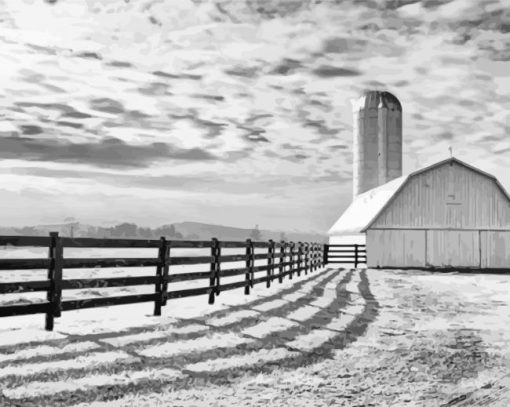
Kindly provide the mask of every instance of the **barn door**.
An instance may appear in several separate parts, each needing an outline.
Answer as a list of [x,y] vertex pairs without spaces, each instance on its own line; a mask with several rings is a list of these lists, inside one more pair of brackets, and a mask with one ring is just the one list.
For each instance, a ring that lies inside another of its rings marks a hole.
[[449,230],[429,230],[427,233],[427,262],[429,266],[438,267],[465,267],[480,268],[480,248],[479,231]]

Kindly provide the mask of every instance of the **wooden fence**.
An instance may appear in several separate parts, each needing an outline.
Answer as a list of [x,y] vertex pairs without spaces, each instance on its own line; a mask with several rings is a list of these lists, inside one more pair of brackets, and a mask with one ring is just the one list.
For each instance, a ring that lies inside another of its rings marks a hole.
[[354,264],[354,268],[357,268],[359,264],[366,264],[366,245],[362,244],[337,244],[333,245],[325,245],[324,252],[324,264]]
[[[0,282],[0,294],[35,292],[47,292],[47,301],[42,303],[20,304],[0,306],[0,317],[44,313],[46,317],[45,330],[53,330],[55,318],[61,317],[61,312],[78,309],[155,301],[154,315],[161,315],[161,308],[170,299],[208,294],[209,304],[213,304],[217,295],[221,292],[244,287],[244,292],[247,296],[255,284],[265,283],[268,288],[276,278],[281,284],[284,277],[305,274],[325,265],[328,259],[324,252],[325,245],[314,243],[275,242],[234,241],[220,241],[215,238],[209,241],[181,241],[167,240],[163,237],[158,240],[77,238],[60,237],[54,232],[48,237],[8,236],[0,236],[0,246],[10,245],[21,247],[48,247],[48,257],[36,259],[0,259],[0,270],[25,270],[48,269],[47,279],[38,281]],[[64,258],[64,248],[154,248],[155,258]],[[154,275],[128,277],[65,279],[63,274],[64,269],[91,268],[98,267],[106,268],[119,267],[155,267]],[[155,289],[154,293],[94,298],[75,300],[62,300],[62,290],[133,286],[154,285]],[[207,286],[178,290],[169,290],[169,284],[178,282],[209,279]],[[172,249],[184,249],[193,248],[210,249],[209,256],[172,256]],[[171,274],[172,265],[201,265],[208,265],[208,270],[197,272]],[[224,248],[246,249],[244,254],[221,255]],[[222,269],[223,263],[245,261],[245,267]],[[232,283],[222,284],[222,277],[244,276],[241,280]],[[267,260],[265,265],[255,266],[255,260]],[[264,249],[265,253],[255,253],[255,249]]]

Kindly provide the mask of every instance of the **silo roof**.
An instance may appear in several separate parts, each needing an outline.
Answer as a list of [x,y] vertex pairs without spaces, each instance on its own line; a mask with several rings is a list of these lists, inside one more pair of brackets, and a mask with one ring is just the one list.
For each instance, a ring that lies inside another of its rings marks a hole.
[[357,100],[353,102],[353,106],[354,110],[384,107],[392,109],[396,109],[402,112],[402,106],[400,102],[396,96],[389,92],[383,91],[372,90],[366,92]]

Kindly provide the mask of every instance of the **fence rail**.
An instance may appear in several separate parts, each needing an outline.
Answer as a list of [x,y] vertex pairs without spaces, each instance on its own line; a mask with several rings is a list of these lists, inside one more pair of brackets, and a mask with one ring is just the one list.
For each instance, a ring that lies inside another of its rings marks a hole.
[[[241,241],[220,241],[215,238],[209,241],[171,241],[163,237],[158,240],[77,238],[59,237],[57,232],[52,232],[49,237],[0,236],[0,245],[27,247],[48,247],[48,257],[37,259],[0,259],[0,271],[7,270],[48,269],[47,280],[0,282],[0,294],[35,292],[42,291],[47,293],[46,301],[41,303],[0,305],[0,317],[41,313],[46,315],[45,330],[53,330],[55,318],[61,317],[61,311],[154,301],[154,315],[161,315],[161,308],[171,299],[208,294],[208,304],[214,304],[216,298],[221,292],[241,288],[247,296],[255,284],[266,283],[267,288],[277,279],[280,284],[286,276],[290,279],[313,271],[332,261],[327,252],[328,245],[307,242]],[[64,258],[64,248],[111,248],[154,249],[154,258]],[[108,268],[115,267],[155,267],[155,273],[151,275],[131,277],[87,278],[65,279],[64,269],[95,268],[96,267]],[[62,291],[87,288],[125,287],[135,285],[154,285],[154,293],[68,300],[62,300]],[[206,286],[169,291],[169,283],[209,279]],[[208,271],[171,274],[173,265],[209,265]],[[172,256],[172,249],[210,249],[210,254],[206,256]],[[245,254],[223,255],[221,249],[237,249],[245,249]],[[222,264],[245,261],[245,267],[223,269]],[[222,277],[244,277],[239,281],[222,283]],[[267,264],[255,266],[255,260],[266,260]],[[266,253],[255,253],[255,249],[266,249]]]
[[324,250],[324,264],[354,264],[354,268],[358,268],[358,265],[367,263],[366,250],[366,245],[362,244],[336,244],[332,245],[325,245]]

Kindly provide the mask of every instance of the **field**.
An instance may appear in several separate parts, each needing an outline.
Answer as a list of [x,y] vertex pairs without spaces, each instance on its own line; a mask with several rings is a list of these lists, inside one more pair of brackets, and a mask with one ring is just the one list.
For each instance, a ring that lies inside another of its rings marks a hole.
[[[3,318],[0,330],[0,406],[231,406],[455,406],[509,406],[510,321],[510,275],[445,274],[409,271],[361,270],[326,268],[270,287],[256,286],[250,296],[243,296],[242,289],[220,294],[214,307],[207,305],[207,296],[169,301],[161,317],[152,317],[153,303],[66,312],[56,320],[55,332],[45,332],[43,315]],[[109,273],[124,273],[128,270],[114,269]]]

